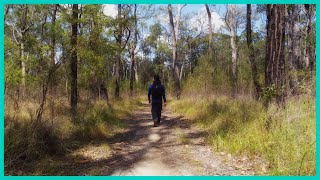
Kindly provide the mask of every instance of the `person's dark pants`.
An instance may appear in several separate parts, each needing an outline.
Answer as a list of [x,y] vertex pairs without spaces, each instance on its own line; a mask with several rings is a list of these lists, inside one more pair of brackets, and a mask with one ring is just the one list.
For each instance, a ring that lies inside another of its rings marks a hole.
[[152,103],[152,109],[151,107],[152,117],[153,121],[158,121],[159,123],[161,119],[162,103],[162,102],[158,103]]

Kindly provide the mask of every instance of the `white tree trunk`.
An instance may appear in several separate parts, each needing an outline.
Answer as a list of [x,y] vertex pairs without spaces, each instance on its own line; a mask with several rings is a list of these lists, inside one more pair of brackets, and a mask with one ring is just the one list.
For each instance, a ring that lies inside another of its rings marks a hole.
[[301,58],[300,51],[300,42],[299,44],[300,38],[300,33],[299,35],[300,30],[298,24],[298,5],[290,5],[286,7],[287,24],[288,34],[288,61],[289,79],[290,91],[292,94],[296,94],[298,90],[297,88],[298,82],[297,75],[297,71],[300,61],[300,56]]
[[[21,64],[21,68],[22,82],[22,96],[23,98],[25,97],[26,79],[25,81],[26,75],[26,68],[25,57],[24,44],[25,43],[21,42],[20,47]],[[22,38],[24,38],[23,36]]]
[[309,67],[312,72],[315,68],[315,49],[310,43],[311,35],[314,30],[314,29],[312,26],[312,22],[314,18],[315,14],[315,5],[309,4],[305,4],[304,6],[306,11],[307,21],[305,34],[304,39],[304,45],[305,43],[303,55],[304,55],[304,63],[305,67]]
[[138,66],[137,63],[134,69],[135,71],[135,81],[138,82],[139,82],[138,70]]
[[[176,62],[177,60],[177,36],[176,32],[180,31],[179,30],[178,28],[176,29],[175,30],[175,25],[173,19],[172,7],[170,3],[168,6],[169,22],[170,27],[172,35],[172,55],[173,67],[172,71],[174,80],[175,82],[175,86],[176,96],[179,100],[180,96],[180,87],[179,70]],[[181,8],[178,7],[178,15],[180,10],[181,13]],[[179,23],[177,22],[176,22],[177,24]]]
[[209,51],[211,54],[212,48],[212,30],[213,32],[212,27],[212,22],[211,13],[208,5],[206,3],[205,5],[208,17],[208,21],[209,35],[209,40],[208,38],[209,42],[208,44],[209,46]]
[[176,19],[175,30],[176,41],[177,41],[179,33],[179,26],[180,25],[179,21],[180,23],[181,11],[183,7],[182,8],[181,4],[178,5],[178,10]]
[[183,75],[184,66],[184,64],[183,62],[180,72],[180,78],[179,76],[180,81],[180,83]]
[[232,4],[233,5],[228,5],[228,22],[230,30],[230,41],[232,53],[232,75],[232,85],[233,87],[232,96],[235,96],[237,92],[237,52],[236,37],[237,33],[236,35],[236,5]]

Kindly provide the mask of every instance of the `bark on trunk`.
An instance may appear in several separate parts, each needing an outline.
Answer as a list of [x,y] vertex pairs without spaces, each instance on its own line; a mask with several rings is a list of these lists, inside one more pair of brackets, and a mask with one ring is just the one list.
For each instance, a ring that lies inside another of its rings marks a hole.
[[178,10],[176,20],[175,31],[176,41],[178,38],[179,34],[180,20],[181,15],[181,11],[183,7],[182,8],[181,4],[178,4],[178,8],[177,12]]
[[121,52],[122,46],[121,48],[122,40],[122,22],[121,13],[122,15],[121,8],[122,10],[121,4],[118,4],[118,30],[116,40],[118,46],[118,50],[117,55],[115,67],[115,77],[116,75],[115,84],[115,97],[118,98],[120,97],[120,76],[121,66],[120,68],[121,62]]
[[135,3],[134,8],[134,17],[135,19],[134,24],[135,28],[134,33],[134,41],[131,48],[130,53],[131,61],[131,65],[130,82],[130,96],[133,96],[133,85],[135,77],[135,53],[137,42],[138,35],[137,22],[137,16],[136,12],[137,10],[137,6]]
[[300,42],[300,36],[299,34],[300,30],[298,24],[299,17],[298,12],[298,5],[288,5],[286,9],[288,22],[287,20],[287,25],[288,31],[287,29],[288,35],[288,69],[289,77],[290,93],[294,95],[298,94],[298,84],[297,71],[299,67],[300,59],[300,48],[299,50]]
[[136,63],[135,63],[136,64],[134,68],[135,70],[135,81],[138,82],[139,82],[138,68],[138,64]]
[[231,77],[232,83],[232,97],[234,97],[236,96],[238,87],[237,86],[238,79],[237,74],[237,54],[236,35],[236,13],[236,6],[234,5],[228,5],[228,18],[230,30],[230,41],[232,53]]
[[21,38],[22,38],[20,45],[20,52],[21,62],[21,66],[22,82],[22,98],[23,100],[25,96],[26,86],[26,70],[25,55],[25,51],[23,39],[24,39],[24,35],[23,34]]
[[[55,32],[56,26],[56,19],[58,7],[58,5],[54,5],[53,7],[52,20],[51,33],[52,31],[51,42],[51,52],[50,56],[51,62],[51,66],[49,67],[53,67],[55,64],[55,58],[56,52],[55,54],[56,48],[55,50],[56,44],[56,30]],[[49,89],[49,94],[52,96],[49,96],[50,112],[51,119],[53,120],[55,115],[54,104],[54,99],[56,95],[56,78],[54,73],[52,73],[50,79],[48,86],[49,86],[48,91]]]
[[109,100],[108,93],[107,89],[106,82],[102,82],[100,85],[99,91],[100,89],[100,95],[102,99],[106,99],[108,101]]
[[[168,10],[170,25],[170,27],[172,35],[172,55],[173,67],[172,71],[175,84],[175,90],[177,99],[180,99],[181,90],[180,87],[179,73],[179,69],[177,65],[177,36],[176,32],[178,32],[178,27],[175,31],[175,26],[173,20],[172,7],[170,3],[168,6]],[[180,7],[179,9],[181,10]],[[179,23],[178,21],[177,24]]]
[[258,75],[256,62],[255,58],[254,49],[252,42],[252,36],[251,19],[251,15],[252,13],[251,8],[251,4],[248,4],[247,7],[247,28],[246,26],[247,32],[247,45],[249,52],[249,59],[251,67],[253,81],[255,88],[255,96],[257,100],[260,98],[261,88],[261,86],[258,80]]
[[22,99],[26,98],[25,97],[26,89],[26,67],[25,50],[25,36],[27,31],[30,26],[28,28],[27,21],[28,13],[29,11],[28,6],[26,6],[22,5],[24,9],[23,8],[22,26],[20,36],[21,34],[20,41],[20,50],[21,66],[22,84],[22,91],[21,89],[22,95]]
[[284,54],[285,40],[285,5],[267,5],[267,31],[266,48],[265,83],[266,87],[271,89],[274,94],[269,95],[266,100],[266,105],[268,105],[272,97],[275,96],[277,104],[284,107],[285,103],[286,92],[285,89],[286,79],[285,58]]
[[184,70],[183,72],[184,68],[184,62],[181,67],[179,81],[180,79],[180,83],[181,81],[183,76]]
[[77,79],[77,58],[78,60],[77,53],[77,44],[78,24],[78,4],[73,4],[72,7],[72,28],[71,45],[72,49],[71,58],[71,67],[70,65],[71,71],[71,107],[73,115],[76,111],[78,99]]
[[304,39],[306,47],[305,46],[304,61],[305,66],[310,68],[311,72],[315,70],[315,58],[316,60],[315,53],[315,48],[310,42],[312,37],[311,36],[314,31],[314,29],[312,25],[312,22],[314,18],[315,14],[315,5],[305,4],[305,7],[307,19],[306,32],[305,39]]
[[55,53],[56,37],[56,30],[55,32],[56,26],[56,18],[58,7],[58,5],[55,5],[53,12],[52,19],[52,33],[51,48],[51,60],[52,64],[55,64]]
[[209,33],[209,37],[208,41],[209,41],[208,43],[209,47],[209,51],[210,55],[212,52],[212,48],[213,50],[212,45],[212,30],[213,32],[212,27],[212,21],[211,12],[208,5],[206,3],[205,5],[208,17],[208,21]]

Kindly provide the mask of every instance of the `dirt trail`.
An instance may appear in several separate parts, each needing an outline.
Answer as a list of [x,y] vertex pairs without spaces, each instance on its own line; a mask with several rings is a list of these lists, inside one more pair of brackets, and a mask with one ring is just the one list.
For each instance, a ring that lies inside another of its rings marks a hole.
[[159,127],[152,127],[153,124],[151,120],[150,109],[149,104],[145,103],[136,112],[128,122],[129,125],[128,130],[118,137],[117,142],[113,143],[114,155],[119,157],[109,169],[104,173],[107,175],[156,175],[154,176],[168,175],[172,176],[177,175],[181,176],[190,175],[254,175],[253,171],[249,169],[245,170],[235,167],[225,162],[225,158],[218,154],[213,152],[204,142],[203,133],[197,130],[180,117],[176,117],[165,107],[163,111],[163,119]]
[[101,141],[92,141],[69,153],[79,152],[77,156],[60,156],[53,158],[48,158],[30,165],[22,166],[21,170],[17,170],[14,174],[18,175],[22,174],[55,175],[96,175],[131,176],[135,175],[142,176],[146,175],[155,176],[167,175],[170,176],[194,176],[203,175],[207,176],[236,175],[254,175],[255,173],[252,169],[256,165],[247,159],[238,159],[226,154],[217,153],[213,151],[205,143],[204,138],[205,134],[197,129],[181,117],[178,117],[171,113],[168,108],[164,108],[161,123],[159,127],[153,127],[153,123],[151,119],[150,105],[144,102],[141,106],[130,118],[124,119],[128,125],[126,129],[108,138]]

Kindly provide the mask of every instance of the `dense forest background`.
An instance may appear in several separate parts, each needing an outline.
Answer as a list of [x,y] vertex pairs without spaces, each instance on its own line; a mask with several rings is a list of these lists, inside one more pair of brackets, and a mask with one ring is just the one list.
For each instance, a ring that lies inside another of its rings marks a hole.
[[[154,74],[159,74],[169,96],[169,108],[193,120],[207,132],[209,144],[218,149],[225,149],[235,154],[245,153],[264,156],[270,162],[271,174],[315,174],[315,38],[315,5],[304,4],[294,5],[214,5],[204,4],[201,11],[184,13],[185,7],[194,5],[142,5],[138,4],[98,5],[65,4],[43,5],[20,5],[5,5],[5,166],[7,174],[12,172],[17,165],[43,158],[48,155],[65,154],[77,146],[72,142],[99,140],[112,136],[114,132],[126,127],[121,118],[132,113],[139,103],[146,100],[146,92]],[[217,15],[222,26],[217,27]],[[106,13],[114,10],[114,16]]]

